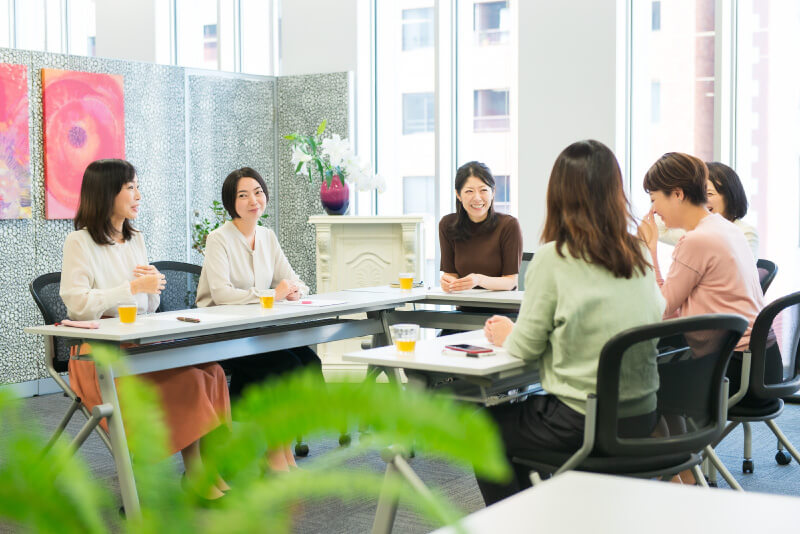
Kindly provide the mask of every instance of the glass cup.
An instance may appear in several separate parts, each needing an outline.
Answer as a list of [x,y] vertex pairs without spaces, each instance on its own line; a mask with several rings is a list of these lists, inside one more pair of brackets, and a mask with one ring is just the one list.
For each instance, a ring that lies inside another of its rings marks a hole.
[[396,346],[397,350],[402,353],[409,353],[414,352],[416,341],[419,336],[419,326],[415,324],[395,324],[390,327],[391,334]]
[[119,318],[121,323],[126,324],[131,324],[136,321],[137,311],[138,306],[136,302],[131,301],[118,304],[118,312]]
[[275,290],[273,289],[258,290],[258,296],[259,296],[262,308],[266,309],[270,309],[274,307],[275,294]]
[[400,288],[404,290],[411,290],[413,286],[414,277],[414,273],[403,272],[398,274],[399,280]]

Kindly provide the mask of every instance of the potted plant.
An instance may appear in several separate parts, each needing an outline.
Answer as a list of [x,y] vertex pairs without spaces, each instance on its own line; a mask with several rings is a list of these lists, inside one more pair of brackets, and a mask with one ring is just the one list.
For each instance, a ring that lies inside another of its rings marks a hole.
[[309,135],[295,133],[284,136],[292,143],[292,156],[291,161],[295,174],[307,176],[310,183],[316,174],[321,178],[320,197],[324,210],[331,215],[345,214],[349,206],[349,183],[361,191],[376,189],[382,193],[386,187],[382,177],[371,172],[368,164],[355,154],[348,139],[343,139],[337,134],[322,138],[328,121],[323,120],[318,127],[315,134]]
[[[326,384],[314,373],[300,372],[267,384],[250,388],[233,410],[238,423],[229,431],[214,431],[204,442],[204,467],[209,470],[186,483],[192,491],[183,491],[173,462],[166,458],[168,436],[156,392],[146,383],[131,375],[120,392],[129,445],[143,516],[109,526],[109,510],[115,509],[113,496],[93,476],[83,459],[73,451],[64,435],[43,458],[45,438],[8,392],[0,392],[0,424],[4,434],[0,444],[0,524],[13,524],[31,532],[94,533],[113,531],[136,533],[167,532],[191,533],[290,532],[293,505],[309,500],[330,498],[353,499],[377,495],[382,490],[405,502],[435,524],[452,523],[463,514],[436,491],[423,496],[401,480],[384,481],[382,474],[343,467],[344,462],[360,452],[391,445],[408,448],[474,467],[482,477],[492,480],[507,479],[511,473],[495,428],[486,413],[427,392],[372,383],[352,384]],[[303,469],[265,477],[261,468],[267,443],[288,443],[298,435],[310,436],[324,432],[331,434],[355,425],[370,426],[369,436],[352,445],[304,462]],[[200,509],[204,484],[211,484],[219,471],[235,490],[212,509]],[[116,350],[99,345],[93,348],[93,358],[124,369],[125,360]]]

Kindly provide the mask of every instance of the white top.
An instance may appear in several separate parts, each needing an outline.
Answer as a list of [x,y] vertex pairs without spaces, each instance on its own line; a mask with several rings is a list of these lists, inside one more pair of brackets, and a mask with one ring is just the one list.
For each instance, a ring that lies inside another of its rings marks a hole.
[[130,283],[134,278],[133,269],[138,265],[148,265],[148,260],[143,237],[140,232],[135,232],[130,240],[121,244],[101,245],[95,243],[87,230],[83,229],[69,234],[64,242],[60,295],[66,306],[70,318],[74,320],[93,320],[105,316],[118,316],[117,304],[136,301],[139,313],[153,312],[159,306],[160,296],[142,293],[131,295]]
[[307,295],[309,290],[293,270],[283,252],[273,230],[260,226],[256,226],[254,249],[251,249],[245,237],[230,220],[222,226],[208,234],[204,261],[197,291],[197,307],[234,304],[247,304],[260,302],[257,291],[276,287],[283,279],[289,279],[298,285],[302,296]]
[[[687,232],[680,228],[667,228],[662,219],[657,214],[655,217],[659,233],[659,240],[664,243],[674,246]],[[740,218],[732,222],[737,226],[743,233],[749,245],[754,258],[758,260],[759,256],[758,248],[759,246],[759,238],[756,228],[752,225]]]

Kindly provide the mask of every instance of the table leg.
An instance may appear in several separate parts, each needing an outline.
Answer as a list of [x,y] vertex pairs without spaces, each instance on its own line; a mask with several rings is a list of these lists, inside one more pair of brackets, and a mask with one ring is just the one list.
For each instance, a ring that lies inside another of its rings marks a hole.
[[112,446],[112,454],[115,462],[124,509],[128,519],[139,519],[141,515],[140,505],[126,437],[122,419],[122,415],[115,385],[113,369],[110,365],[96,363],[97,375],[102,397],[105,404],[112,405],[112,414],[108,418],[109,434]]
[[372,534],[387,534],[391,533],[397,510],[398,503],[398,499],[396,495],[392,495],[391,492],[387,491],[387,487],[397,475],[397,470],[392,461],[388,461],[384,479],[384,488],[380,494],[372,529]]

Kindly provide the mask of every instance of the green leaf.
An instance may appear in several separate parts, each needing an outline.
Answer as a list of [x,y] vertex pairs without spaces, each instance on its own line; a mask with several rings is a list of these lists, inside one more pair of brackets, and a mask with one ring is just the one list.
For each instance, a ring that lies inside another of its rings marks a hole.
[[295,170],[295,174],[299,174],[302,166],[303,166],[303,162],[299,162]]
[[321,135],[324,131],[326,127],[327,123],[327,119],[324,119],[320,124],[317,129],[316,133],[317,135]]
[[288,134],[290,135],[285,135],[284,138],[288,140],[293,140],[297,139],[298,135],[299,134]]

